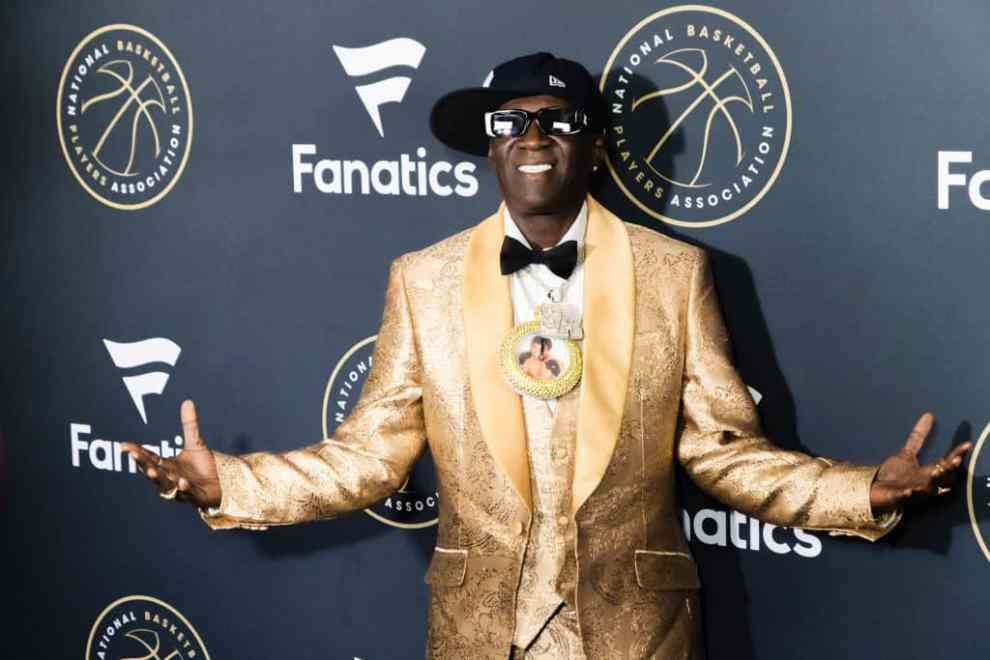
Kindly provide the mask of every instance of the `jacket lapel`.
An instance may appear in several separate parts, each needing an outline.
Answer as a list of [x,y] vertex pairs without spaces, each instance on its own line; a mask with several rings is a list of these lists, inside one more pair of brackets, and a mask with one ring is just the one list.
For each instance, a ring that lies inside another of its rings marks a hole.
[[[629,236],[622,222],[589,195],[584,269],[583,364],[575,446],[572,512],[576,512],[601,482],[612,455],[622,420],[634,338],[635,292],[632,252]],[[483,220],[471,233],[464,262],[463,297],[463,319],[472,399],[486,446],[527,507],[532,507],[525,427],[521,398],[503,380],[496,360],[502,339],[513,325],[510,280],[499,272],[499,253],[504,234],[502,215],[504,201],[496,213]]]
[[588,220],[585,247],[583,318],[583,366],[575,453],[572,512],[576,512],[600,483],[613,453],[622,419],[634,341],[635,291],[632,251],[628,234],[622,222],[588,195]]
[[473,402],[484,440],[496,462],[507,475],[526,506],[532,509],[525,429],[521,399],[503,379],[497,363],[498,351],[503,338],[513,325],[513,314],[509,278],[500,274],[499,256],[504,234],[502,216],[503,202],[496,213],[488,217],[472,231],[465,256],[463,288],[463,320],[467,353],[468,370]]

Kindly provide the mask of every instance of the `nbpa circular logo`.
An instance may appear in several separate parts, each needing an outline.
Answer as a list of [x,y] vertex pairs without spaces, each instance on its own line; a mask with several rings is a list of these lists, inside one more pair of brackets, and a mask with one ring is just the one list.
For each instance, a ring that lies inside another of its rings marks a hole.
[[105,608],[96,619],[87,641],[85,656],[86,660],[178,660],[209,659],[209,654],[199,634],[182,614],[164,601],[149,596],[131,595],[119,599]]
[[[408,478],[399,490],[384,500],[366,509],[366,513],[377,520],[391,526],[408,529],[424,528],[437,524],[439,504],[436,477],[428,447],[416,463]],[[361,340],[348,350],[338,362],[329,379],[325,390],[323,406],[323,437],[331,437],[357,403],[364,383],[372,364],[375,335]]]
[[178,180],[186,164],[192,140],[193,120],[190,93],[181,68],[172,53],[156,36],[134,25],[116,24],[97,29],[82,40],[68,58],[59,83],[56,108],[57,128],[64,156],[73,175],[89,194],[107,206],[123,210],[136,210],[152,205],[166,195]]
[[987,543],[990,539],[990,451],[985,444],[990,432],[990,423],[983,430],[972,451],[967,474],[967,505],[971,524],[977,543],[985,556],[990,562],[990,548]]
[[624,36],[612,53],[601,76],[600,87],[609,111],[609,170],[616,183],[633,203],[653,217],[676,226],[709,227],[733,220],[752,208],[773,185],[785,160],[791,136],[792,115],[789,88],[778,59],[761,35],[745,21],[723,10],[698,4],[666,8],[643,19]]

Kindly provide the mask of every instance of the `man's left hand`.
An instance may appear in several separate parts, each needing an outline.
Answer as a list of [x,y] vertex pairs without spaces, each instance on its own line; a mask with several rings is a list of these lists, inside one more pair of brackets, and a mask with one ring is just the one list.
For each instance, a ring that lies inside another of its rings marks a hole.
[[875,515],[889,511],[913,495],[942,495],[950,492],[963,456],[973,445],[969,442],[964,442],[954,447],[941,459],[931,464],[920,465],[917,456],[933,425],[935,415],[926,411],[917,421],[904,446],[896,453],[887,458],[881,465],[871,489],[870,502]]

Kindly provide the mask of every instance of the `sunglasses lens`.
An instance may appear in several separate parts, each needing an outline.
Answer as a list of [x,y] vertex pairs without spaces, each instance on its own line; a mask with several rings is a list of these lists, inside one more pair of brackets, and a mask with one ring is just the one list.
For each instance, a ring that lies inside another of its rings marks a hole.
[[584,127],[583,114],[580,110],[574,109],[548,108],[539,112],[538,119],[541,127],[546,134],[551,135],[567,135],[577,133]]
[[577,133],[584,129],[587,125],[586,115],[581,109],[545,108],[533,114],[523,110],[500,110],[486,113],[486,131],[489,137],[518,137],[524,133],[531,117],[536,119],[543,133],[547,135],[569,135]]
[[522,134],[526,123],[526,115],[518,111],[507,110],[492,112],[489,117],[489,135],[493,137],[514,137]]

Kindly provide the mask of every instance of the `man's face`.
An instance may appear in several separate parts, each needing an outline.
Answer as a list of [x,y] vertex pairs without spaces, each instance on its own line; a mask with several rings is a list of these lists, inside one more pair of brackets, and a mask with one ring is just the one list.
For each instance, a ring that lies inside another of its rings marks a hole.
[[531,343],[530,352],[531,356],[537,358],[542,358],[542,344],[538,341],[534,341]]
[[[505,200],[516,210],[529,213],[547,213],[558,212],[571,206],[578,200],[583,200],[587,191],[589,178],[593,165],[605,157],[605,137],[586,131],[572,135],[546,136],[533,118],[524,134],[517,137],[501,137],[490,140],[488,157],[494,168]],[[509,100],[498,109],[519,109],[534,112],[547,107],[572,107],[568,101],[554,96],[542,95]],[[519,166],[549,164],[550,170],[533,173],[520,171]]]

